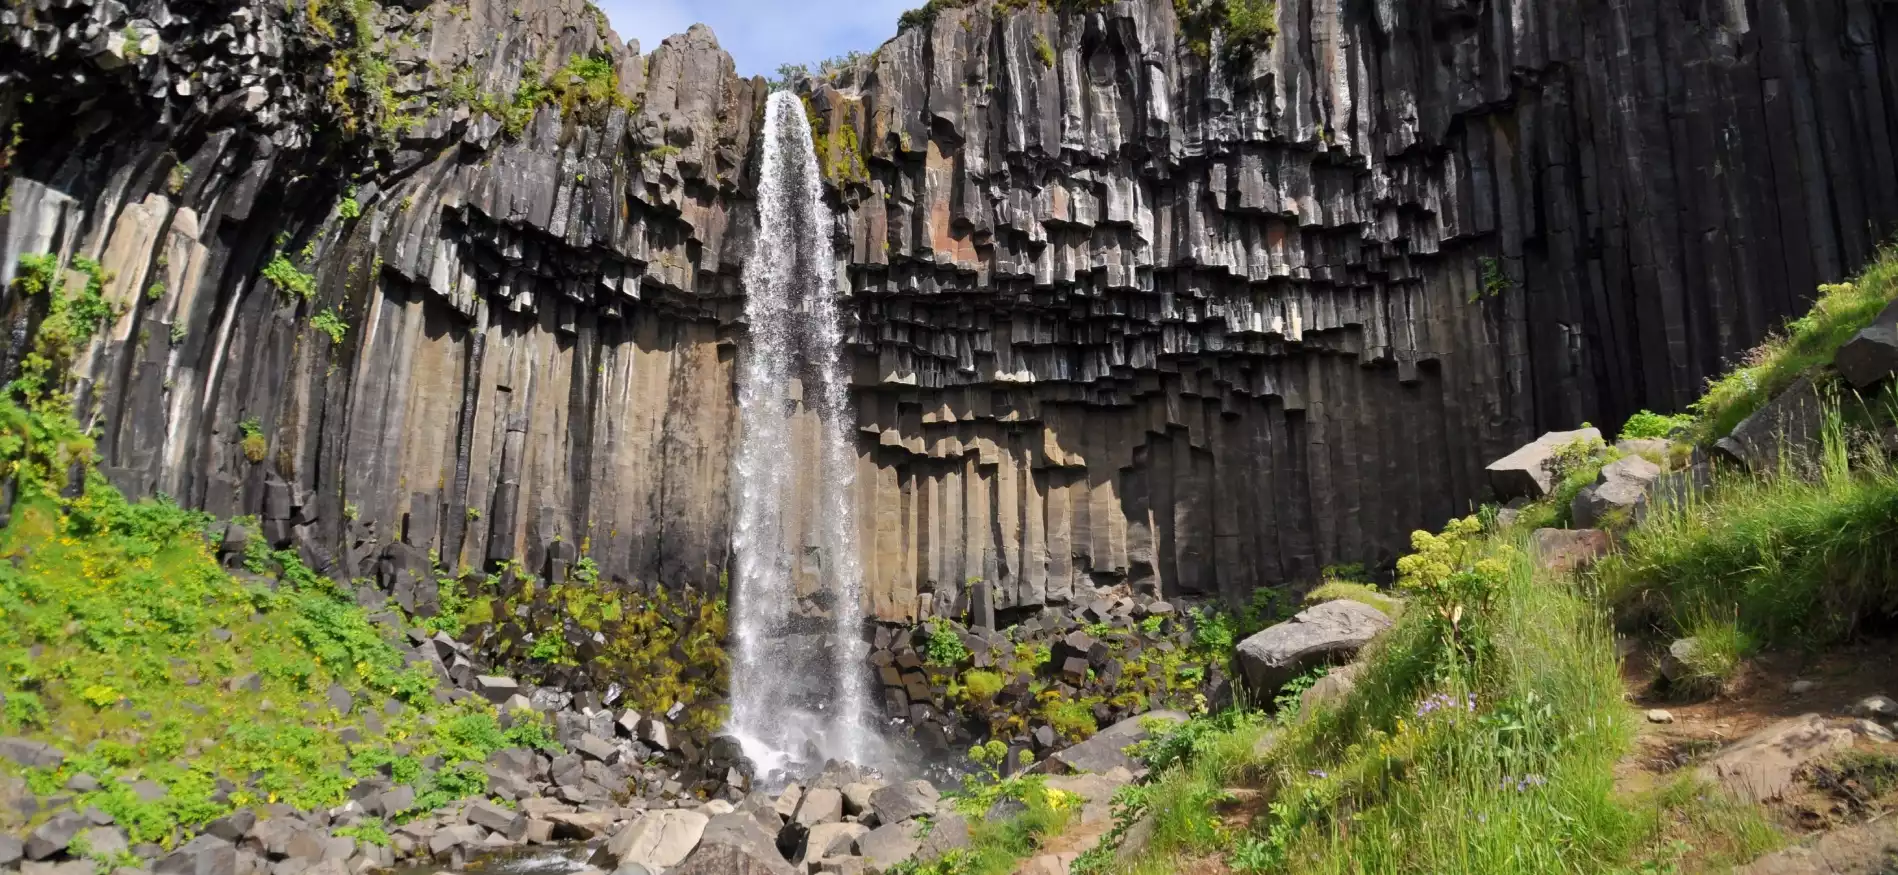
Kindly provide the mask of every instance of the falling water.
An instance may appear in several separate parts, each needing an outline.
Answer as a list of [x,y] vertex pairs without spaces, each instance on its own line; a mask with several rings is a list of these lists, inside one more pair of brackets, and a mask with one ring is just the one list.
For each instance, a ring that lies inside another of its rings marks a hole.
[[[766,115],[756,243],[744,273],[749,337],[740,372],[739,398],[742,435],[736,465],[739,504],[735,529],[737,576],[733,619],[736,640],[731,727],[762,774],[803,759],[807,751],[864,764],[868,759],[860,571],[856,549],[853,491],[855,455],[850,436],[851,416],[841,358],[842,330],[837,309],[831,229],[809,127],[799,98],[781,91],[770,97]],[[816,548],[818,590],[800,603],[794,570],[805,545]],[[812,417],[814,460],[799,453],[799,416]]]

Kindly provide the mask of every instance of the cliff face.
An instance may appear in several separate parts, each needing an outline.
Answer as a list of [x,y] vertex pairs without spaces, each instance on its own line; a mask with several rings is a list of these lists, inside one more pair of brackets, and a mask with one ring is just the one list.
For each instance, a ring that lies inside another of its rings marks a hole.
[[[1539,429],[1683,405],[1718,366],[1865,258],[1898,217],[1896,12],[1870,0],[1633,3],[1578,0],[1280,0],[1275,39],[1250,55],[1210,46],[1168,1],[1124,0],[1090,12],[949,8],[825,83],[803,82],[836,201],[859,417],[859,536],[876,614],[897,620],[960,606],[979,577],[1002,608],[1061,602],[1095,581],[1235,596],[1340,562],[1388,560],[1408,534],[1481,501],[1481,465]],[[36,0],[0,13],[0,124],[16,125],[1,278],[23,254],[53,251],[101,261],[115,313],[74,368],[82,403],[115,481],[223,514],[260,513],[269,533],[339,574],[362,574],[391,543],[438,551],[445,565],[549,567],[583,546],[609,577],[674,585],[713,583],[728,556],[734,390],[763,82],[740,79],[708,30],[695,29],[642,56],[577,0],[378,6],[366,0],[316,2]],[[308,301],[262,278],[274,259],[315,280]],[[348,325],[339,343],[312,323],[325,311]],[[10,290],[7,310],[31,318],[33,304]]]

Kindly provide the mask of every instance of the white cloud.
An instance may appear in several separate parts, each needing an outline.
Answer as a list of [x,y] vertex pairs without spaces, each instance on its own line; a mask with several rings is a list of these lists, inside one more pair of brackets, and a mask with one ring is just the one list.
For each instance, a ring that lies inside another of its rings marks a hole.
[[709,24],[724,48],[734,56],[740,75],[771,74],[783,63],[814,63],[852,50],[869,51],[894,34],[897,16],[922,0],[692,0],[604,0],[600,4],[622,38],[638,39],[643,51],[651,52],[666,36],[684,31],[694,22]]

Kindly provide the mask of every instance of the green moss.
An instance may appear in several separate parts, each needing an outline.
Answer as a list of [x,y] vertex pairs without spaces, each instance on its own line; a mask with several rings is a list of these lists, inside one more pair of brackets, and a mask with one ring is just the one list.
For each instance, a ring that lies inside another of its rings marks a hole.
[[829,120],[820,116],[808,95],[802,98],[812,134],[813,146],[825,179],[835,185],[868,183],[869,176],[857,130],[846,121],[834,132],[830,130]]
[[1336,580],[1325,582],[1305,596],[1304,604],[1309,606],[1340,599],[1357,602],[1372,607],[1393,618],[1401,614],[1403,603],[1368,584]]
[[266,458],[268,451],[268,443],[262,432],[260,421],[254,415],[241,421],[239,425],[241,437],[240,446],[246,459],[253,463],[260,463]]
[[1033,38],[1033,47],[1037,57],[1043,66],[1050,69],[1054,67],[1056,60],[1056,53],[1051,43],[1044,34],[1037,32]]

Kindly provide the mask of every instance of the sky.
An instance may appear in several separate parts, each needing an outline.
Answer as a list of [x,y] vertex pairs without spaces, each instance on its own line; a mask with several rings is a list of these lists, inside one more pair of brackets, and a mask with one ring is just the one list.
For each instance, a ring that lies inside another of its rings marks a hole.
[[818,62],[853,50],[869,52],[895,34],[897,17],[909,7],[921,5],[922,0],[595,0],[606,12],[615,31],[624,39],[638,39],[642,52],[650,53],[667,36],[685,31],[692,23],[703,22],[712,28],[722,47],[734,57],[739,75],[774,75],[780,65],[801,63],[815,67]]

